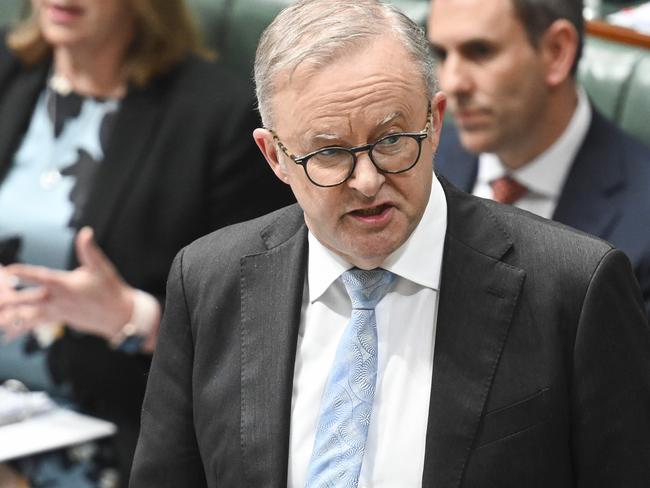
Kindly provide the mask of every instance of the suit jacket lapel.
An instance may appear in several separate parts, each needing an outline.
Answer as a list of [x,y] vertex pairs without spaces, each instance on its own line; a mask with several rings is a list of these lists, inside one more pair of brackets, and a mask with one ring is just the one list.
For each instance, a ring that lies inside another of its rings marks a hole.
[[624,165],[615,163],[625,155],[615,152],[611,139],[612,135],[603,118],[594,108],[592,121],[586,137],[575,159],[552,219],[607,239],[611,228],[620,215],[621,209],[616,203],[616,193],[625,185]]
[[94,228],[97,240],[101,241],[110,227],[111,218],[129,190],[134,186],[138,174],[147,160],[147,150],[160,118],[160,94],[155,85],[145,90],[131,87],[128,94],[122,102],[109,141],[104,160],[98,170],[82,217],[83,225],[89,225]]
[[291,221],[270,227],[262,233],[269,251],[242,259],[241,276],[242,311],[241,334],[242,345],[241,372],[241,432],[245,486],[286,487],[287,479],[291,403],[294,366],[307,260],[307,233],[301,211],[294,205]]
[[0,109],[0,180],[6,175],[22,137],[28,127],[38,97],[45,85],[46,78],[50,63],[47,61],[39,64],[32,68],[25,68],[12,82],[11,77],[8,73],[6,83],[2,83],[3,94]]
[[423,480],[423,487],[459,487],[478,430],[480,421],[525,275],[524,271],[500,261],[512,246],[508,236],[486,206],[452,188],[443,181],[448,202],[448,224],[443,263],[435,348],[431,397]]

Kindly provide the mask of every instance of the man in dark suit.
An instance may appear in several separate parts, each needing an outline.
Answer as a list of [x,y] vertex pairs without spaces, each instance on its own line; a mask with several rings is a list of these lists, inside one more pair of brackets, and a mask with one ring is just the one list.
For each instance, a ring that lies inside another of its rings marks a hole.
[[448,123],[443,131],[436,161],[437,171],[463,190],[517,206],[608,240],[628,254],[641,286],[647,312],[650,316],[650,202],[650,150],[628,136],[601,115],[590,103],[575,77],[583,41],[582,1],[576,0],[488,0],[433,0],[428,24],[429,38],[439,59],[438,76],[455,117],[456,127]]
[[310,487],[314,486],[431,487],[581,487],[644,486],[650,478],[650,335],[637,283],[626,256],[607,243],[520,210],[467,195],[434,176],[430,163],[438,143],[445,98],[435,89],[434,66],[424,35],[410,20],[377,1],[302,0],[281,13],[263,34],[256,58],[257,95],[264,126],[253,135],[276,175],[291,187],[299,204],[208,235],[178,254],[169,277],[166,309],[147,389],[130,487]]

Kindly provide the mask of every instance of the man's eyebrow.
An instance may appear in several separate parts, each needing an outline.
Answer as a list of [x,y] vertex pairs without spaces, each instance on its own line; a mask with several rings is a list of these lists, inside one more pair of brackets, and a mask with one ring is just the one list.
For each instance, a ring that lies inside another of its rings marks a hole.
[[478,38],[474,38],[468,39],[460,43],[461,48],[466,46],[481,45],[492,45],[496,44],[496,42],[489,38],[485,37],[482,37]]
[[384,126],[389,125],[395,121],[395,120],[403,117],[403,113],[398,111],[389,114],[379,123],[377,127],[380,128]]
[[339,135],[331,133],[326,133],[308,132],[305,139],[309,145],[313,146],[318,145],[325,145],[330,144],[334,142],[340,142],[341,138]]
[[[307,132],[305,135],[305,139],[311,146],[320,145],[326,145],[334,143],[339,143],[342,141],[342,137],[337,134],[325,132]],[[388,114],[381,120],[378,123],[374,131],[380,130],[384,127],[403,117],[403,113],[399,111],[395,111]]]

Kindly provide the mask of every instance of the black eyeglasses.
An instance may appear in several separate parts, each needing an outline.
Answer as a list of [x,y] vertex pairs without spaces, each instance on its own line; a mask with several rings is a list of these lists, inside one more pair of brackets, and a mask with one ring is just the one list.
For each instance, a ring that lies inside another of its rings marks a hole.
[[367,151],[370,159],[376,168],[383,173],[394,174],[406,172],[416,165],[421,155],[421,143],[428,136],[431,125],[431,105],[429,104],[427,112],[427,120],[425,128],[420,132],[405,132],[389,134],[372,143],[349,148],[335,146],[322,148],[300,157],[292,155],[273,130],[269,129],[275,141],[287,157],[302,166],[309,180],[315,185],[321,187],[331,187],[339,185],[348,180],[354,172],[357,162],[357,154]]

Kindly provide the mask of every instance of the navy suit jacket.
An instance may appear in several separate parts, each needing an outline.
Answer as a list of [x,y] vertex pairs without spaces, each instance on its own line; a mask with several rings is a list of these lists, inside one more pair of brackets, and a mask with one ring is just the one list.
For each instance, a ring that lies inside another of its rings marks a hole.
[[[650,317],[650,149],[636,141],[606,119],[592,107],[593,114],[592,121],[584,141],[576,156],[562,191],[558,204],[552,219],[607,240],[626,253],[630,259],[641,287],[647,312]],[[478,156],[465,151],[460,142],[457,131],[453,125],[447,124],[443,129],[435,164],[437,172],[465,191],[471,192],[475,183],[478,167]]]

